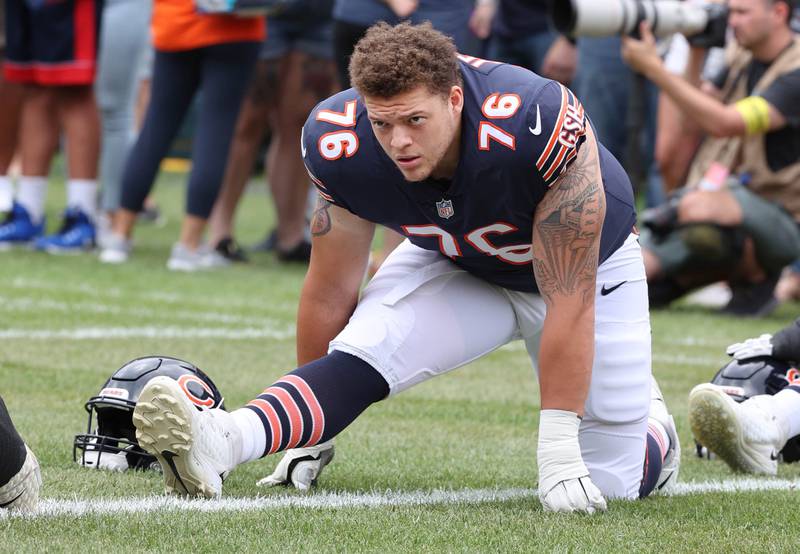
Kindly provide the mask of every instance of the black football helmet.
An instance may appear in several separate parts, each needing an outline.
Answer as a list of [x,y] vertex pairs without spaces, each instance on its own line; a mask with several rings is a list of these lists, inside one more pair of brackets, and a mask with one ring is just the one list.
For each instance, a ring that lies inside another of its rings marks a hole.
[[[768,356],[762,356],[743,360],[734,359],[720,369],[710,382],[720,387],[737,402],[742,402],[753,396],[765,394],[774,395],[800,376],[800,372],[788,363]],[[790,463],[800,460],[800,435],[789,439],[781,452],[781,458],[783,462]],[[705,449],[697,443],[697,450],[699,457],[704,455]]]
[[[175,379],[189,398],[199,409],[224,408],[223,397],[211,379],[201,370],[189,362],[165,356],[141,357],[130,361],[117,370],[105,383],[98,394],[87,401],[85,407],[89,415],[86,434],[76,434],[73,446],[73,459],[85,467],[119,470],[134,469],[160,469],[156,459],[138,446],[132,419],[134,409],[143,388],[155,376],[165,376]],[[92,424],[96,418],[96,428]]]

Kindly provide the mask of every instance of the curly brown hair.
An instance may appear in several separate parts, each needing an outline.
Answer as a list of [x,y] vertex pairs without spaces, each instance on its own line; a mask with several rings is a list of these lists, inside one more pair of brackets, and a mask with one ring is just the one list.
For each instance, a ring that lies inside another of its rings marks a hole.
[[455,45],[451,39],[433,28],[428,21],[419,25],[404,23],[394,26],[381,22],[371,27],[356,45],[349,66],[351,82],[361,95],[383,98],[388,98],[423,85],[431,92],[449,95],[452,86],[461,84]]

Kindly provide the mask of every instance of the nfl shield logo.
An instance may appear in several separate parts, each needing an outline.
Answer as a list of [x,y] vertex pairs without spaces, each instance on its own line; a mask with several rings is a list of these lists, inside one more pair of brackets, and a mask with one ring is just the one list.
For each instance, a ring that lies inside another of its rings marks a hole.
[[454,215],[454,210],[452,200],[448,200],[442,199],[436,203],[438,214],[441,218],[448,219]]

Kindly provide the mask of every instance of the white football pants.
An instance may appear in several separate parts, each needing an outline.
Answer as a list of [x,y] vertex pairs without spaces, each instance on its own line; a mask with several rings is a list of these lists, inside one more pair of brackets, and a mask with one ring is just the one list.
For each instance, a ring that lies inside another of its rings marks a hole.
[[[357,307],[347,326],[330,344],[330,348],[354,355],[377,369],[387,381],[391,395],[468,363],[513,340],[523,339],[534,366],[538,368],[539,345],[546,307],[541,295],[508,290],[486,282],[464,271],[437,252],[426,251],[405,241],[389,257],[365,289]],[[598,268],[595,325],[595,354],[590,388],[579,436],[583,458],[593,481],[608,498],[637,498],[642,475],[650,398],[651,342],[646,278],[639,243],[632,234],[621,247]],[[607,295],[601,292],[621,284]]]

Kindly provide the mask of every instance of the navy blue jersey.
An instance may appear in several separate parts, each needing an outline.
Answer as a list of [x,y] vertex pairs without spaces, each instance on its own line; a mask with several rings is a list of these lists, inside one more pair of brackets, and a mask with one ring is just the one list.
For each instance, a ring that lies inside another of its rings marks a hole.
[[[374,136],[362,98],[351,88],[320,103],[310,115],[303,129],[302,147],[305,164],[322,197],[360,217],[396,230],[422,249],[439,251],[459,266],[483,280],[514,290],[537,292],[532,269],[532,229],[534,213],[543,195],[574,159],[585,140],[587,118],[577,98],[566,88],[520,67],[461,56],[464,95],[459,162],[456,173],[445,189],[429,181],[407,182]],[[599,144],[600,161],[606,197],[606,212],[600,244],[600,263],[623,244],[635,221],[633,191],[627,175],[613,156]]]

